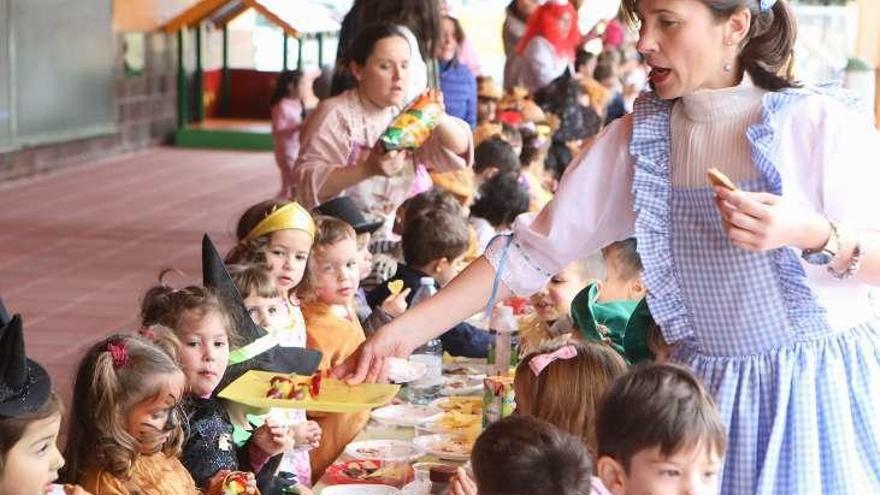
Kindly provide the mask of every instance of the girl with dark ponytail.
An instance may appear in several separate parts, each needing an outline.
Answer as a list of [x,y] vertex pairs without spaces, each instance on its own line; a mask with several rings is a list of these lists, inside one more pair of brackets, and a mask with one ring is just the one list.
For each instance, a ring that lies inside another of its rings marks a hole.
[[[785,0],[622,0],[623,13],[639,28],[638,49],[650,67],[651,92],[639,96],[633,113],[615,121],[568,167],[552,203],[538,217],[516,219],[511,239],[498,240],[449,287],[379,330],[360,348],[359,361],[342,364],[336,373],[353,381],[380,374],[384,357],[406,353],[484,306],[496,287],[499,299],[513,292],[523,296],[541,288],[546,278],[573,260],[620,239],[634,236],[638,243],[650,310],[672,350],[671,359],[691,367],[714,395],[730,438],[724,468],[717,481],[721,494],[836,493],[880,493],[880,407],[875,395],[880,383],[880,321],[870,294],[880,282],[880,220],[876,188],[880,180],[880,135],[869,118],[856,111],[849,94],[796,83],[789,70],[796,33],[795,17]],[[719,172],[730,180],[712,182]]]

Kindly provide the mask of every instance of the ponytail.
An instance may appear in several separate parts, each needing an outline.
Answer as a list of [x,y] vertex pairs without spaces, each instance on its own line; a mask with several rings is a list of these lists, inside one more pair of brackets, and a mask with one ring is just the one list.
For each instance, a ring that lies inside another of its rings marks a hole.
[[[164,382],[159,377],[180,374],[181,370],[170,356],[147,340],[138,336],[121,334],[109,337],[94,344],[86,353],[79,365],[74,382],[73,401],[69,422],[69,433],[64,455],[66,462],[61,479],[67,483],[78,483],[89,470],[101,469],[122,480],[127,480],[138,449],[137,441],[128,431],[128,414],[135,405],[157,394]],[[163,451],[168,456],[178,456],[183,440],[183,430],[178,426],[164,446]],[[176,424],[180,425],[181,413],[174,411]]]
[[775,91],[798,86],[790,70],[797,31],[796,18],[786,1],[778,0],[770,10],[761,13],[756,7],[752,9],[752,23],[748,37],[739,57],[742,68],[750,77],[755,85],[771,91]]

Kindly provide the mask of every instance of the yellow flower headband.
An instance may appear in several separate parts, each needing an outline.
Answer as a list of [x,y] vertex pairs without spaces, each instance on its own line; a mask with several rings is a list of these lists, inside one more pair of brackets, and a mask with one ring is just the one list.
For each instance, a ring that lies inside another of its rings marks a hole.
[[276,207],[245,236],[244,241],[250,241],[279,230],[292,229],[296,229],[304,231],[314,240],[316,227],[313,219],[307,210],[295,202],[290,202],[280,207]]

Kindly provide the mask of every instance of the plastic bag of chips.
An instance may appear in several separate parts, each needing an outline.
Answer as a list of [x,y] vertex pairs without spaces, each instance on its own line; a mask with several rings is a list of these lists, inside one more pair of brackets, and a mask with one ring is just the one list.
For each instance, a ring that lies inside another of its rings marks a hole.
[[429,90],[418,97],[394,119],[390,125],[383,133],[379,139],[386,151],[406,149],[411,150],[419,148],[426,142],[431,132],[438,124],[444,110],[436,90]]

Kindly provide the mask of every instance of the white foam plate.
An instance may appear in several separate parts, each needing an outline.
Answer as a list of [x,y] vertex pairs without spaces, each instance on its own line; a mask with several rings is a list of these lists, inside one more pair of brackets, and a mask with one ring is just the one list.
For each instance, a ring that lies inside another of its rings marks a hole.
[[485,374],[479,375],[451,375],[443,377],[443,385],[441,390],[441,394],[447,396],[474,395],[479,395],[483,393],[484,387],[484,382]]
[[388,358],[389,368],[388,378],[395,383],[407,383],[421,378],[427,373],[428,369],[427,364],[422,362],[407,360],[399,358]]
[[470,448],[466,452],[463,450],[452,450],[444,449],[444,447],[454,441],[466,441],[463,435],[452,433],[442,433],[438,434],[420,436],[413,438],[413,443],[418,447],[428,453],[442,459],[457,461],[467,461],[470,457]]
[[437,416],[443,412],[440,408],[430,405],[399,404],[387,406],[373,410],[371,414],[372,418],[386,425],[405,427],[413,427],[421,422]]
[[381,440],[377,439],[350,443],[345,449],[345,453],[351,457],[360,460],[403,461],[415,461],[426,453],[420,448],[409,441],[397,440]]
[[400,493],[398,489],[387,485],[363,484],[346,484],[342,485],[337,485],[326,487],[321,490],[320,495],[396,495]]

